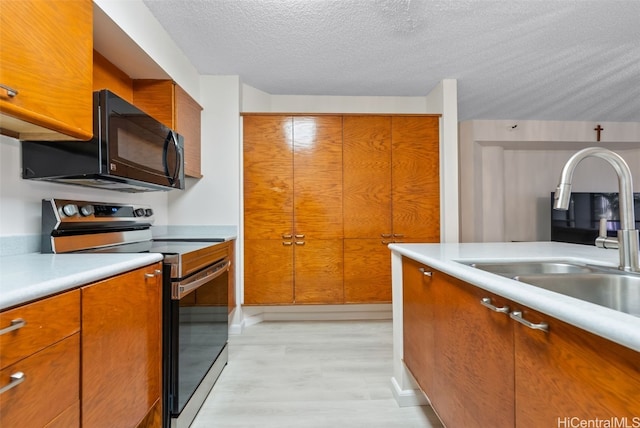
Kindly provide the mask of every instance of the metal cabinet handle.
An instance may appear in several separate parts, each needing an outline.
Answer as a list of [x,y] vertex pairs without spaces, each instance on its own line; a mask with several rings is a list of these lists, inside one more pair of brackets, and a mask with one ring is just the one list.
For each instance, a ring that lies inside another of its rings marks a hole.
[[305,245],[305,241],[296,241],[295,243],[296,245],[301,246]]
[[282,239],[290,239],[294,236],[291,234],[282,234]]
[[12,331],[17,330],[25,326],[26,325],[26,321],[25,320],[21,318],[11,320],[10,326],[0,330],[0,335],[3,335]]
[[521,311],[515,311],[510,314],[511,318],[520,323],[532,329],[548,332],[549,328],[548,324],[543,322],[535,324],[523,318]]
[[296,233],[295,238],[300,239],[302,239],[306,236],[303,234],[297,234]]
[[289,246],[293,245],[293,243],[289,241],[283,241],[282,244],[284,246]]
[[153,273],[146,273],[145,272],[144,277],[149,279],[154,278],[157,276],[160,276],[162,273],[162,271],[158,269],[155,269]]
[[25,381],[25,376],[23,372],[16,372],[10,376],[10,383],[1,388],[0,389],[0,394],[1,394],[15,387],[21,383]]
[[389,241],[383,240],[381,242],[383,245],[387,245],[395,242],[393,241]]
[[6,91],[7,95],[8,96],[12,98],[18,95],[19,92],[15,89],[3,84],[0,84],[0,88],[4,89]]
[[419,270],[423,275],[428,277],[432,277],[432,272],[427,270],[424,268],[419,268]]
[[501,313],[505,313],[505,314],[509,313],[509,306],[497,307],[491,303],[491,298],[485,297],[486,298],[482,298],[480,303],[484,306],[490,309],[495,312]]
[[380,237],[385,238],[391,238],[393,235],[389,233],[384,233],[380,235],[382,236]]
[[404,236],[404,234],[398,234],[394,233],[393,236],[399,238],[403,238]]

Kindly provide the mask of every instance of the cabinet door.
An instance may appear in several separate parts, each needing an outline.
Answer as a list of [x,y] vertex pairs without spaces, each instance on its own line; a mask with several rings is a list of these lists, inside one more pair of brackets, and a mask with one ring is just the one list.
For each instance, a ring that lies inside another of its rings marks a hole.
[[244,192],[244,229],[245,239],[279,239],[293,234],[293,153],[292,118],[284,116],[243,116]]
[[87,0],[76,0],[57,2],[42,0],[0,1],[0,83],[16,90],[18,95],[11,97],[6,90],[0,88],[0,127],[14,132],[22,139],[71,139],[89,140],[93,135],[92,98],[93,1]]
[[[600,420],[609,422],[611,426],[631,427],[640,425],[640,353],[534,311],[525,309],[523,313],[524,318],[534,323],[545,322],[549,325],[549,332],[534,330],[520,324],[515,324],[516,421],[518,427],[565,426],[587,426],[586,421]],[[582,421],[586,425],[578,425]]]
[[435,354],[436,352],[434,336],[435,328],[433,270],[429,267],[407,258],[403,258],[402,266],[403,284],[403,357],[404,363],[416,380],[423,392],[433,401],[434,395]]
[[439,117],[409,116],[393,116],[392,122],[392,206],[393,230],[396,240],[407,242],[440,242],[439,164]]
[[389,249],[382,243],[380,238],[373,239],[344,239],[344,303],[374,303],[391,302],[391,258]]
[[392,232],[391,217],[391,116],[345,116],[343,120],[343,154],[344,194],[344,238],[379,238],[389,240]]
[[[0,371],[0,377],[3,387],[7,385],[11,376],[21,371],[24,375],[24,381],[16,386],[0,394],[0,427],[41,427],[61,416],[67,408],[77,406],[79,402],[80,362],[80,335],[76,333],[28,357],[23,359]],[[70,424],[66,428],[79,426],[79,418],[69,415]]]
[[318,116],[316,117],[293,117],[294,168],[294,233],[302,239],[343,239],[342,149],[342,116]]
[[155,270],[160,270],[162,265],[158,264],[117,276],[82,288],[82,425],[88,427],[135,427],[147,414],[161,396],[161,368],[162,364],[161,345],[161,325],[162,321],[161,304],[161,275],[155,275]]
[[201,117],[202,107],[179,86],[174,84],[175,96],[175,130],[184,137],[185,175],[190,177],[201,178]]
[[295,246],[295,303],[309,303],[340,304],[344,302],[343,274],[343,239],[306,239],[302,241],[297,240]]
[[[436,321],[435,342],[436,346],[434,388],[436,392],[432,397],[432,404],[447,427],[514,427],[514,399],[513,323],[505,312],[495,312],[481,305],[481,300],[487,297],[496,308],[508,306],[507,301],[435,270],[432,281],[435,297],[435,317]],[[528,427],[542,426],[533,424]]]
[[294,302],[293,245],[289,240],[274,240],[244,239],[244,303],[249,305],[272,304],[285,304]]

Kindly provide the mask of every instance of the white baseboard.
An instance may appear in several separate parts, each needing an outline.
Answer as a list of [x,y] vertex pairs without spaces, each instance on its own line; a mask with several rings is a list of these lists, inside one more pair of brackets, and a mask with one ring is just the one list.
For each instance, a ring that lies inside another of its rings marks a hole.
[[289,305],[267,306],[241,306],[241,318],[244,326],[250,326],[265,321],[327,321],[350,320],[392,320],[392,308],[391,304],[349,304],[347,305]]
[[391,388],[395,398],[397,402],[400,407],[404,407],[419,406],[430,405],[430,404],[426,396],[418,389],[401,389],[399,384],[395,378],[396,377],[391,377]]

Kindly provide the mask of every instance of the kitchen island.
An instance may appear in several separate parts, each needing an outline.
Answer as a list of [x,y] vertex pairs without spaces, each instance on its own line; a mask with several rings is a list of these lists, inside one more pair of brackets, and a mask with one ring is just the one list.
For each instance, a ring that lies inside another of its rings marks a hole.
[[[601,416],[639,416],[638,404],[628,404],[630,397],[640,395],[640,318],[471,267],[470,262],[557,261],[613,267],[618,266],[618,252],[589,246],[551,242],[527,243],[392,244],[394,363],[393,391],[400,406],[424,404],[428,398],[445,423],[452,426],[472,426],[478,423],[478,415],[505,416],[503,420],[493,419],[494,426],[524,426],[540,422],[539,415],[547,425],[558,417],[594,414],[585,403],[599,411]],[[545,407],[559,413],[559,409],[575,412],[568,414],[543,414]],[[612,398],[611,405],[593,405],[601,397]],[[515,321],[520,315],[531,320],[529,328]],[[559,398],[560,407],[548,405],[554,397]],[[482,404],[474,414],[473,402]]]

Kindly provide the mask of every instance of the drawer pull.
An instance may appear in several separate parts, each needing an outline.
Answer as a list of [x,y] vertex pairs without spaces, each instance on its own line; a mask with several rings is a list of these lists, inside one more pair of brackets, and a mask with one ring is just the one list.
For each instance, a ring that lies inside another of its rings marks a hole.
[[289,241],[283,241],[282,244],[284,246],[289,246],[293,245],[293,243]]
[[481,299],[481,304],[486,307],[495,312],[502,313],[509,313],[509,306],[497,307],[491,303],[491,298],[486,297]]
[[292,239],[293,235],[291,234],[282,234],[282,239]]
[[17,330],[25,326],[26,325],[26,321],[22,318],[18,318],[11,321],[11,325],[1,330],[0,331],[0,335],[3,335],[12,331]]
[[381,237],[384,238],[390,238],[394,235],[389,233],[388,233],[385,233],[381,234]]
[[549,328],[548,324],[543,322],[535,324],[523,318],[521,311],[515,311],[510,314],[511,318],[520,323],[532,329],[548,332]]
[[21,383],[25,380],[25,376],[23,372],[16,372],[10,376],[10,383],[1,388],[0,389],[0,394],[1,394],[15,387]]
[[306,236],[303,234],[297,234],[296,233],[295,238],[300,239],[302,239]]
[[7,96],[12,98],[18,95],[18,91],[6,85],[2,84],[0,84],[0,88],[4,89],[6,91],[7,95]]
[[432,272],[427,270],[423,268],[419,268],[419,270],[423,275],[428,277],[432,277]]
[[301,246],[305,245],[305,241],[296,241],[295,243],[296,245]]

